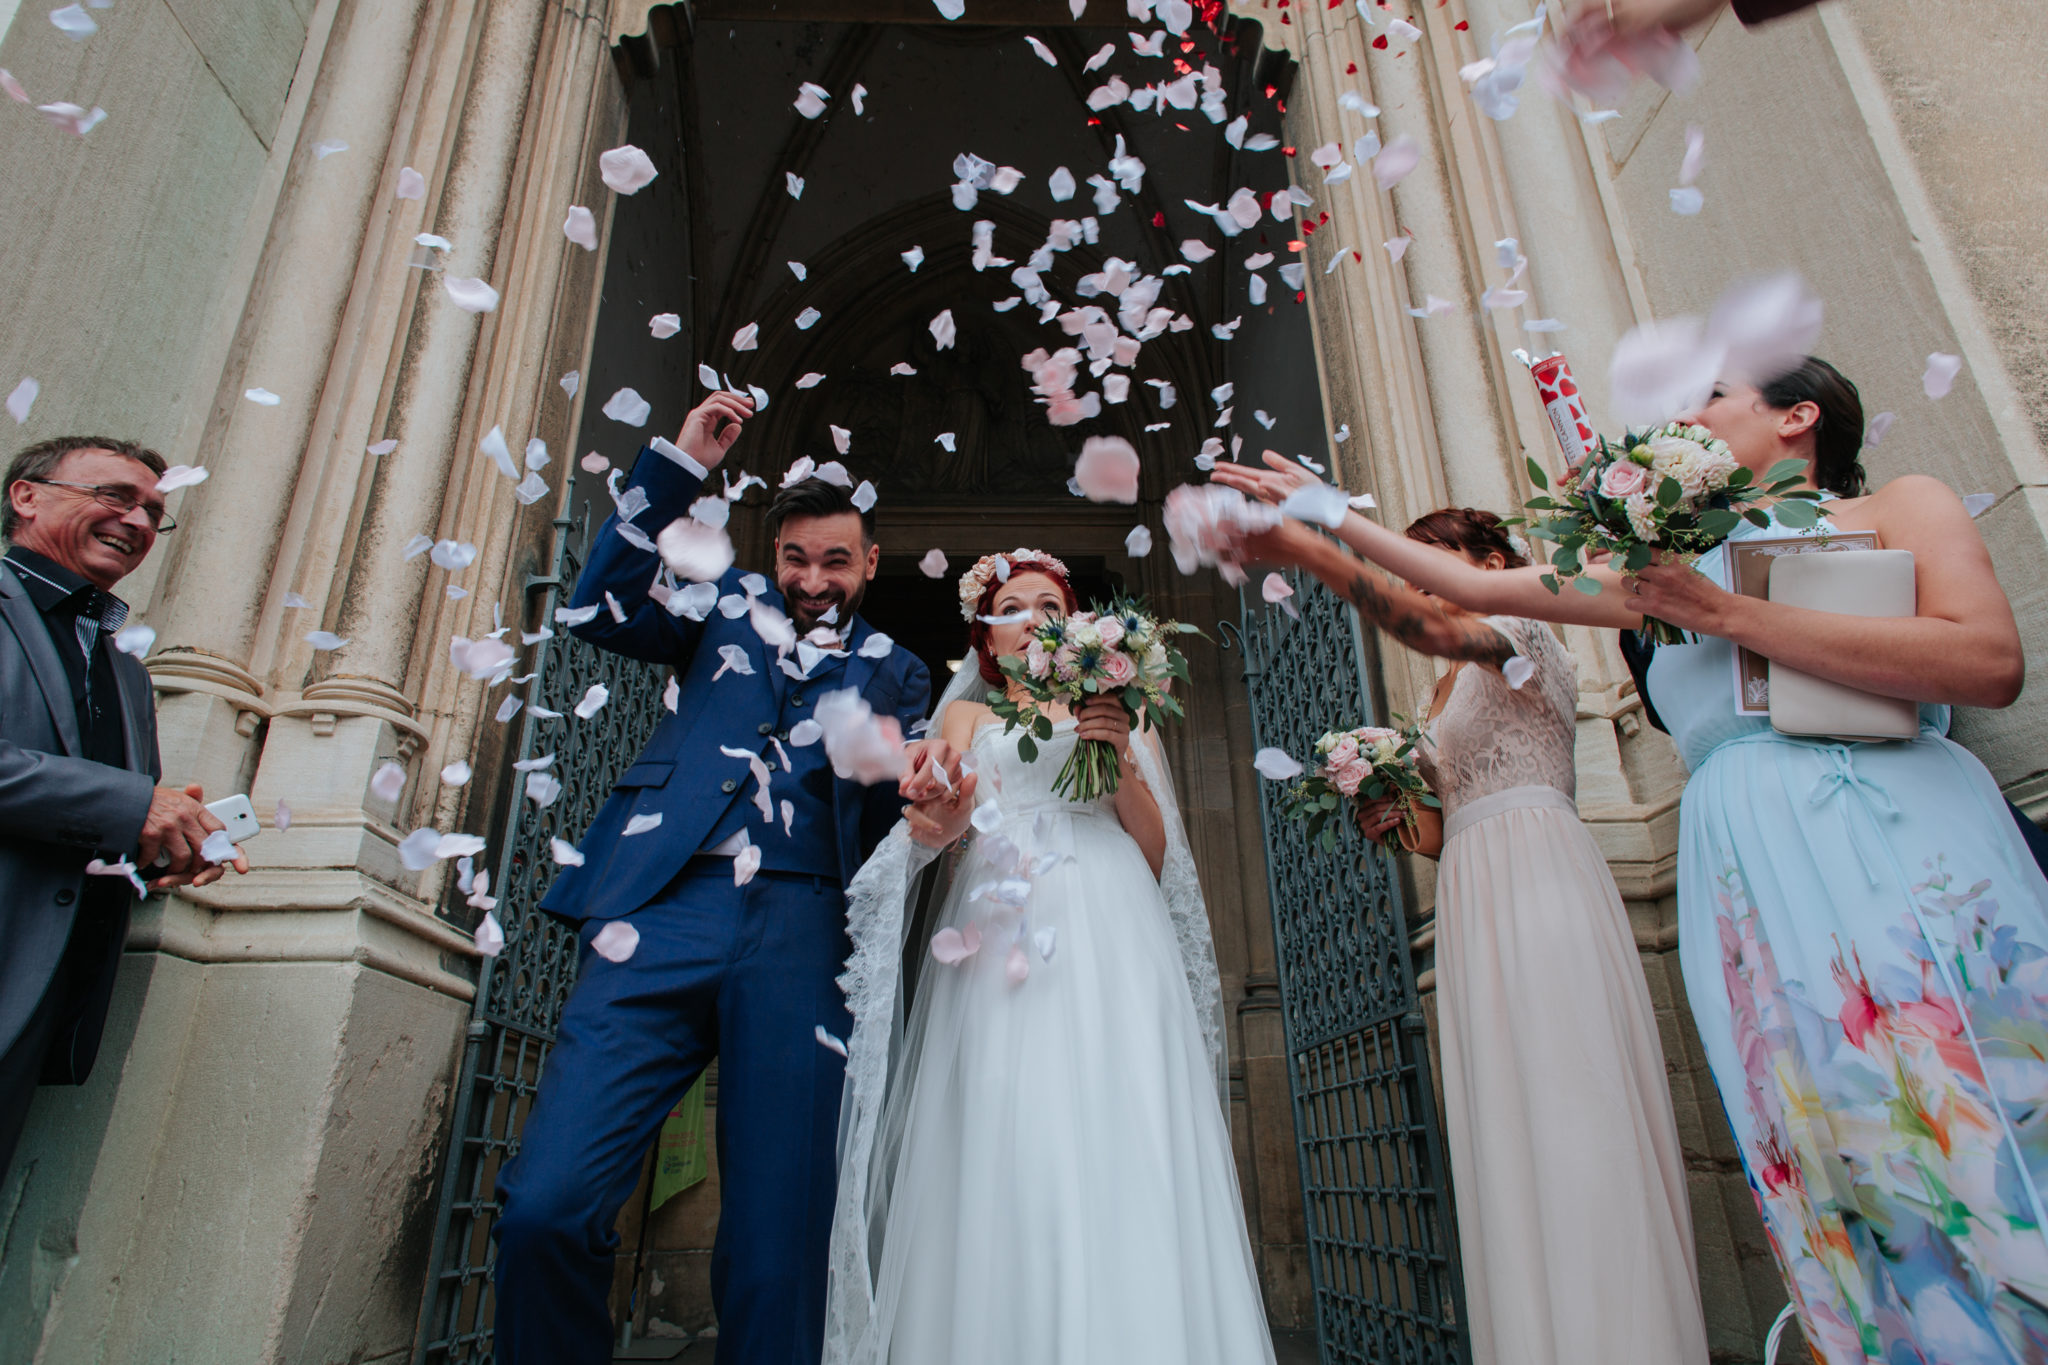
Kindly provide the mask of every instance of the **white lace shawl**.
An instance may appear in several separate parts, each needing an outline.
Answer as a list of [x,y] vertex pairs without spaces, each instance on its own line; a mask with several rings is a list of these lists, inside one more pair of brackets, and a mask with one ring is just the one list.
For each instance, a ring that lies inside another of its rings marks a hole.
[[[874,1320],[875,1274],[901,1133],[882,1124],[905,1038],[904,986],[901,970],[918,877],[937,853],[910,838],[907,825],[900,820],[848,886],[848,932],[854,949],[839,980],[853,1018],[839,1127],[837,1196],[829,1252],[829,1282],[823,1365],[878,1365],[886,1343]],[[1167,842],[1159,884],[1175,933],[1187,984],[1215,1075],[1220,1103],[1227,1103],[1227,1071],[1219,974],[1205,904],[1167,765],[1152,742],[1133,744],[1142,777],[1159,802]],[[951,702],[983,694],[978,655],[970,653],[931,713],[937,728]]]

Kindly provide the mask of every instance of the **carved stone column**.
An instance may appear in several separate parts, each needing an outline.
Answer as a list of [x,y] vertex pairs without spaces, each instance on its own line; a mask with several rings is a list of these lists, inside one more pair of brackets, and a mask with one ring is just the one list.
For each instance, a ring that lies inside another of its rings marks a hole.
[[[448,637],[488,633],[494,604],[515,628],[526,619],[523,585],[551,534],[552,497],[525,509],[475,445],[481,432],[502,423],[516,451],[540,434],[556,456],[543,473],[558,491],[576,438],[574,410],[553,381],[584,362],[602,260],[561,235],[569,204],[605,205],[595,154],[615,142],[624,106],[607,54],[605,14],[526,0],[324,0],[290,84],[302,94],[268,151],[281,193],[226,230],[262,244],[243,317],[221,359],[221,402],[195,444],[215,476],[180,508],[182,553],[160,573],[153,604],[166,756],[220,784],[245,778],[266,826],[283,799],[294,819],[250,842],[253,872],[139,911],[92,1085],[39,1094],[7,1197],[12,1234],[62,1254],[0,1265],[0,1340],[42,1342],[40,1359],[400,1360],[410,1353],[425,1265],[437,1153],[473,984],[471,939],[433,912],[449,869],[407,873],[393,855],[401,830],[483,824],[464,804],[493,796],[495,695],[451,668]],[[481,319],[455,309],[411,240],[423,230],[449,238],[451,271],[488,278],[505,297]],[[460,602],[400,546],[418,532],[478,545]],[[391,803],[369,792],[370,777],[390,758],[428,775]],[[470,788],[445,788],[430,775],[455,757],[474,758],[480,774]],[[343,651],[316,655],[301,637],[319,627],[350,639]],[[427,177],[424,201],[394,196],[404,166]],[[257,384],[285,396],[275,409],[246,404],[239,393]],[[316,162],[312,144],[332,137],[350,149]],[[365,447],[387,437],[400,444],[381,458]]]

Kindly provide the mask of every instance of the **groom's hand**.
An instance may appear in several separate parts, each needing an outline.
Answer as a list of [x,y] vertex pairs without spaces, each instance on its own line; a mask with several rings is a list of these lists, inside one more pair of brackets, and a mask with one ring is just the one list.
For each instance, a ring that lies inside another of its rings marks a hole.
[[753,415],[753,403],[749,397],[721,391],[710,395],[687,415],[675,444],[707,472],[716,468],[740,435],[745,421]]
[[904,811],[911,835],[918,842],[933,848],[944,848],[965,833],[972,815],[978,775],[967,773],[958,777],[951,794],[942,790],[928,799],[914,803]]
[[899,793],[912,803],[905,813],[913,838],[931,847],[944,847],[964,833],[972,814],[976,776],[963,767],[960,754],[943,738],[925,740],[907,750],[905,772],[899,780]]

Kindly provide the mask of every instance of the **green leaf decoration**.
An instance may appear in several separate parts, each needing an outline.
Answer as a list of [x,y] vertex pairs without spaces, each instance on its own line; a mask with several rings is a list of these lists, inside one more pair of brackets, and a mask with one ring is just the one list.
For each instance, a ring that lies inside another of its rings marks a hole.
[[1795,529],[1811,528],[1818,523],[1819,507],[1812,502],[1787,500],[1777,504],[1775,509],[1778,521],[1788,527]]
[[1756,508],[1744,509],[1742,518],[1761,528],[1769,529],[1772,524],[1770,517],[1766,512]]
[[1660,507],[1668,510],[1676,506],[1683,495],[1683,487],[1677,478],[1667,475],[1662,480],[1657,490],[1656,501]]
[[1582,576],[1572,579],[1573,586],[1586,596],[1598,596],[1602,591],[1602,585],[1598,580],[1589,576]]
[[1535,487],[1548,491],[1550,485],[1549,480],[1544,470],[1534,457],[1528,457],[1526,463],[1531,480]]
[[1540,581],[1553,595],[1557,595],[1560,590],[1559,579],[1555,573],[1546,573],[1540,576]]
[[1699,528],[1703,533],[1718,538],[1724,538],[1735,530],[1741,519],[1737,513],[1729,509],[1717,508],[1703,513],[1699,519]]
[[1649,566],[1654,555],[1650,546],[1639,543],[1630,547],[1623,561],[1623,568],[1630,573],[1637,573]]
[[1038,755],[1037,743],[1027,734],[1019,738],[1018,745],[1018,751],[1021,758],[1027,762],[1034,762]]
[[1052,737],[1053,731],[1053,723],[1049,717],[1041,714],[1035,717],[1031,727],[1039,740],[1049,741]]
[[1763,475],[1765,483],[1774,483],[1786,480],[1798,481],[1804,477],[1807,463],[1795,458],[1778,461]]

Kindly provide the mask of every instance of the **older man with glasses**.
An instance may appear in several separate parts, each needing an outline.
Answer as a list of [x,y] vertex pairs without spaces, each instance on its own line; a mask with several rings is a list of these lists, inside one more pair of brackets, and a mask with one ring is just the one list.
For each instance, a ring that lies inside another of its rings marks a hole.
[[210,863],[200,847],[223,823],[205,809],[199,786],[161,787],[152,684],[141,662],[114,647],[129,607],[111,592],[173,525],[157,487],[164,458],[139,444],[98,437],[64,437],[34,445],[17,456],[5,475],[7,500],[0,526],[9,548],[0,562],[0,1188],[38,1083],[83,1084],[94,1062],[125,938],[132,895],[142,884],[133,869],[160,872],[153,889],[204,884],[247,862]]

